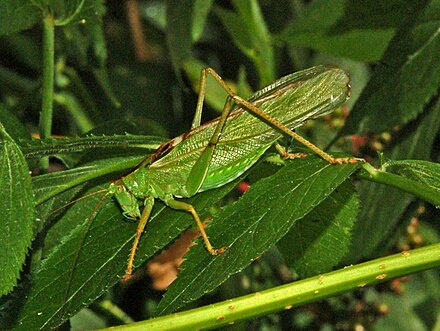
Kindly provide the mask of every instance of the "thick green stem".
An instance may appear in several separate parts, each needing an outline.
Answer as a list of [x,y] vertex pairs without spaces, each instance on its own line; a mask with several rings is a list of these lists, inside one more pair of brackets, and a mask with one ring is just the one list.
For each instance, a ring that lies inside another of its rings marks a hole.
[[440,266],[440,243],[426,247],[408,251],[337,270],[329,273],[313,277],[260,292],[208,306],[156,318],[150,320],[112,328],[112,330],[189,330],[215,328],[278,311],[302,305],[361,287],[388,281],[395,278]]
[[364,179],[379,183],[384,184],[398,188],[406,192],[410,193],[435,205],[436,206],[440,206],[440,194],[436,191],[431,189],[427,186],[423,184],[410,179],[374,168],[371,164],[365,163],[363,166],[363,168],[369,175],[360,173],[359,176]]
[[[40,120],[39,124],[40,128],[40,135],[43,139],[51,136],[53,109],[54,72],[54,19],[49,15],[43,19],[43,36],[42,40],[43,44],[43,57],[42,80],[42,106],[40,114]],[[47,170],[48,166],[48,158],[43,158],[41,161],[40,166],[43,170]]]

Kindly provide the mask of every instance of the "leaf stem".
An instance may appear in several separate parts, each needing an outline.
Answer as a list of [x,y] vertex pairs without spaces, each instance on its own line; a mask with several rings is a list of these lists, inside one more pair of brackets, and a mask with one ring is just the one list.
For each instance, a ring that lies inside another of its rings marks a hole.
[[[42,40],[43,44],[43,61],[42,84],[42,105],[39,124],[40,130],[40,134],[43,139],[50,137],[51,133],[53,112],[53,101],[54,79],[54,21],[52,15],[47,15],[43,20],[43,36]],[[49,158],[43,158],[40,162],[40,168],[43,170],[48,170]]]
[[166,330],[212,328],[228,325],[243,320],[252,318],[315,301],[357,288],[384,282],[395,278],[440,266],[440,244],[436,244],[425,247],[408,251],[337,270],[326,274],[316,276],[238,298],[225,301],[212,305],[169,315],[118,327],[112,327],[112,331],[121,330]]
[[412,194],[431,203],[436,206],[440,206],[440,193],[433,190],[419,182],[391,173],[374,168],[371,164],[365,163],[362,168],[369,174],[367,174],[360,172],[359,177],[375,182],[395,187]]

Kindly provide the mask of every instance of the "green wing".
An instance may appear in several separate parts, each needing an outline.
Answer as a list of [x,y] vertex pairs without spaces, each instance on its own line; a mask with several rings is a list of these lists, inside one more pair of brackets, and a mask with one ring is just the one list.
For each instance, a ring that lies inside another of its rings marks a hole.
[[[346,101],[349,95],[349,76],[342,70],[334,67],[318,66],[291,74],[280,79],[252,95],[248,100],[262,110],[292,129],[302,125],[306,120],[327,114],[339,107]],[[266,150],[276,141],[282,137],[282,133],[267,124],[241,107],[236,106],[229,116],[216,149],[206,178],[200,190],[201,191],[221,186],[236,178],[253,165]],[[160,185],[161,189],[170,194],[184,196],[184,186],[192,167],[208,143],[218,122],[218,118],[196,128],[170,141],[168,152],[150,165],[149,170],[154,182]]]

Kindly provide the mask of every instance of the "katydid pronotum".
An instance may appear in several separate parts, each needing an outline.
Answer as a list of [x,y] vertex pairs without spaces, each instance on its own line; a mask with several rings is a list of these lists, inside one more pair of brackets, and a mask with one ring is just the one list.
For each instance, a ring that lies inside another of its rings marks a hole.
[[[137,247],[154,205],[154,199],[160,199],[169,207],[191,213],[197,225],[209,253],[214,255],[222,253],[226,248],[215,249],[210,242],[198,214],[192,205],[175,199],[190,197],[202,191],[222,186],[235,179],[257,162],[266,150],[274,144],[283,157],[288,158],[301,157],[305,155],[288,153],[276,142],[286,135],[294,138],[327,161],[333,164],[356,162],[360,160],[356,158],[334,158],[292,131],[307,120],[327,114],[339,107],[348,99],[350,91],[348,75],[341,69],[330,66],[316,66],[284,77],[257,92],[247,100],[236,95],[213,69],[208,68],[202,69],[199,96],[191,130],[161,145],[153,155],[142,162],[130,173],[110,183],[105,196],[113,195],[121,207],[124,216],[131,219],[140,219],[130,254],[124,278],[129,278],[133,269],[133,263]],[[221,116],[200,126],[207,76],[211,75],[228,94]],[[143,208],[142,213],[137,200],[143,200]]]

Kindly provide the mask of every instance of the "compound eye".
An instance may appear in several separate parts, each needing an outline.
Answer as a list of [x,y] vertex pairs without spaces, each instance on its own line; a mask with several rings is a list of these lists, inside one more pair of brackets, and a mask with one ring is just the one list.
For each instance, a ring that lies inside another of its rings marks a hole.
[[124,190],[122,186],[120,185],[119,184],[116,188],[117,193],[122,193]]

